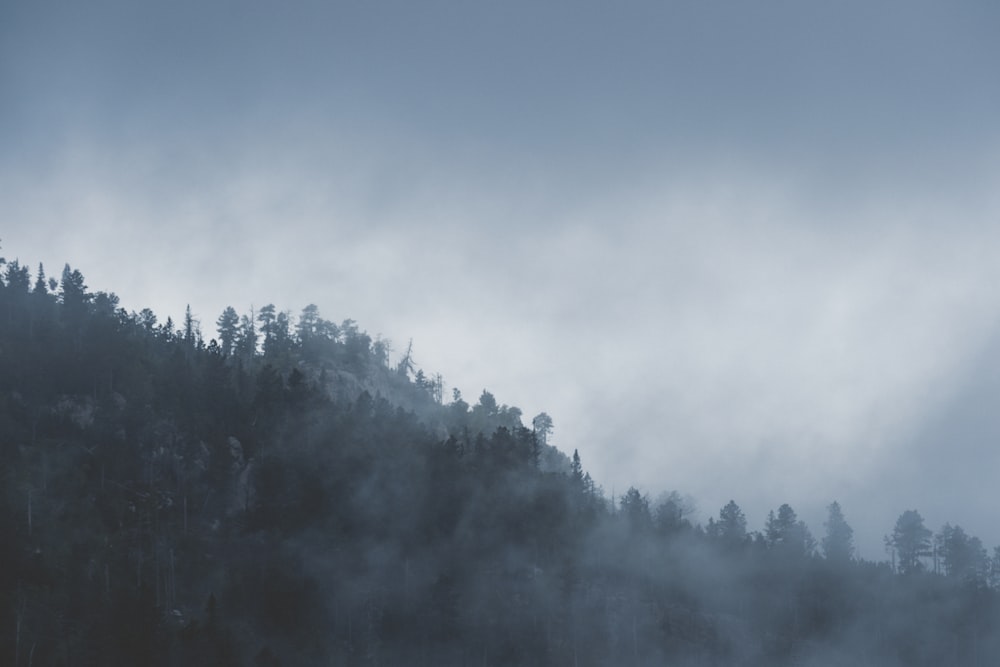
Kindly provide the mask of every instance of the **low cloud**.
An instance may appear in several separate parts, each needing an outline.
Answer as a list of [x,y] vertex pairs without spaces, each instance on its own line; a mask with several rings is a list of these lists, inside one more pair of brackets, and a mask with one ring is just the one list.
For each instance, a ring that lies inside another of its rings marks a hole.
[[[394,339],[398,349],[412,336],[417,362],[474,400],[484,387],[530,416],[544,409],[556,419],[555,443],[569,452],[579,447],[587,468],[609,492],[635,483],[652,492],[674,488],[694,494],[707,516],[731,497],[743,504],[753,526],[762,524],[767,510],[788,501],[820,531],[822,506],[837,497],[865,540],[865,556],[882,557],[874,544],[895,518],[869,514],[872,497],[904,509],[921,501],[918,490],[933,483],[937,459],[917,446],[932,419],[950,429],[949,410],[959,414],[955,398],[979,383],[978,355],[995,343],[998,310],[993,292],[1000,270],[989,254],[997,241],[991,222],[1000,210],[996,197],[975,186],[928,193],[912,189],[846,191],[837,206],[826,206],[807,182],[730,163],[704,164],[680,177],[675,166],[647,171],[642,179],[588,192],[529,164],[521,173],[503,161],[471,171],[460,153],[431,155],[432,146],[394,141],[359,143],[323,133],[256,150],[231,148],[211,158],[196,150],[172,159],[134,147],[82,148],[64,153],[49,173],[15,173],[9,166],[0,214],[18,223],[4,231],[4,253],[45,263],[53,276],[66,260],[83,270],[92,289],[116,290],[130,309],[152,306],[165,319],[190,303],[211,338],[216,317],[227,304],[244,310],[270,302],[294,311],[313,301],[329,319],[355,318],[365,329]],[[901,457],[908,459],[910,486],[884,489]],[[970,438],[976,427],[967,423],[953,433]]]

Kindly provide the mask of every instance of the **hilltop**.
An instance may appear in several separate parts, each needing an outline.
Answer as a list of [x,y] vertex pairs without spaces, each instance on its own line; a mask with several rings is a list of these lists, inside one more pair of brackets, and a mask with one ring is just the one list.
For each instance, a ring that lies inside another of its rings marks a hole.
[[112,292],[90,291],[81,272],[67,265],[57,281],[14,261],[4,262],[0,290],[0,656],[11,665],[466,665],[695,665],[868,664],[891,665],[989,664],[1000,657],[1000,555],[950,523],[934,535],[913,510],[888,529],[889,562],[865,562],[854,558],[850,525],[836,502],[818,540],[787,504],[776,509],[760,531],[751,530],[737,502],[730,502],[704,526],[692,523],[688,503],[675,492],[652,500],[634,488],[612,499],[588,476],[578,455],[561,453],[547,443],[554,421],[543,412],[526,425],[521,411],[484,390],[473,404],[456,391],[445,401],[443,378],[414,367],[410,348],[393,360],[389,342],[370,336],[349,318],[335,324],[309,304],[296,317],[271,305],[242,314],[228,307],[208,329],[187,313],[179,325],[148,310],[127,311]]

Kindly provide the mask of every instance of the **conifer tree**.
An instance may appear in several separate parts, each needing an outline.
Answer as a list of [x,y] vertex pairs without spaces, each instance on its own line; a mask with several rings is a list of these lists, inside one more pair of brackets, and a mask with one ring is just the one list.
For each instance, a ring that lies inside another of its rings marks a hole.
[[732,548],[739,546],[745,542],[747,534],[746,529],[747,522],[744,514],[734,500],[730,500],[720,511],[718,522],[710,521],[709,528],[709,535],[718,539],[727,547]]
[[15,293],[28,292],[30,288],[30,274],[27,266],[21,266],[18,260],[16,259],[7,264],[6,271],[6,281],[7,287],[12,289]]
[[582,485],[583,477],[583,473],[581,461],[578,450],[574,449],[574,451],[571,463],[571,478],[575,485]]
[[542,444],[547,444],[549,435],[553,432],[553,419],[545,412],[541,412],[533,418],[532,425]]
[[37,294],[43,295],[48,293],[47,286],[47,282],[43,264],[40,262],[38,266],[38,272],[33,291]]
[[897,520],[892,535],[886,538],[886,544],[892,549],[898,561],[898,569],[903,574],[908,574],[919,571],[924,568],[921,558],[931,556],[931,531],[925,527],[922,516],[915,510],[908,510],[903,512]]
[[184,342],[190,346],[194,346],[195,344],[198,333],[198,323],[192,313],[190,305],[188,304],[185,311],[184,326],[184,332],[183,334]]
[[223,356],[228,357],[232,355],[234,351],[234,346],[239,333],[238,329],[240,320],[238,315],[233,307],[227,306],[217,321],[217,329],[221,346],[221,352]]
[[250,314],[241,317],[237,338],[235,342],[235,352],[241,359],[248,360],[254,357],[257,351],[258,336],[254,320],[254,313],[252,308]]
[[847,523],[838,502],[835,501],[828,506],[828,518],[824,524],[826,532],[822,542],[822,549],[824,557],[831,562],[843,563],[851,560],[854,552],[853,530]]

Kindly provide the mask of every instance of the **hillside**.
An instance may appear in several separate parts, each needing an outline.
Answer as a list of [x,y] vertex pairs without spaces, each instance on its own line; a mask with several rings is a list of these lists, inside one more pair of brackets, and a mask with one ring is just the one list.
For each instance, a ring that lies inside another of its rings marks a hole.
[[692,525],[686,504],[676,493],[652,500],[634,488],[608,499],[579,461],[545,444],[552,423],[543,412],[527,427],[519,409],[500,403],[485,389],[472,405],[456,391],[445,401],[443,379],[412,367],[409,351],[392,361],[386,341],[373,339],[349,319],[335,324],[309,305],[296,317],[271,305],[243,315],[228,307],[209,328],[187,315],[178,326],[148,310],[126,311],[113,293],[88,291],[83,274],[67,265],[57,281],[14,261],[3,262],[0,298],[0,663],[15,665],[574,665],[985,665],[1000,662],[1000,551],[990,556],[979,540],[950,524],[934,535],[914,510],[886,529],[890,560],[878,563],[855,560],[848,523],[836,502],[819,540],[787,504],[775,509],[762,531],[752,531],[735,501],[704,525]]

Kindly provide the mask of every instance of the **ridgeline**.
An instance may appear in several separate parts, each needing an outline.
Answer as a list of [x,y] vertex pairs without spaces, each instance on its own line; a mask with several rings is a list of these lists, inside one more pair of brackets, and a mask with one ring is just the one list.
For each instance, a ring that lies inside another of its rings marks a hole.
[[416,369],[409,350],[393,363],[388,341],[373,339],[349,319],[336,324],[308,305],[297,318],[270,305],[242,315],[227,307],[208,335],[189,312],[177,326],[147,310],[127,312],[113,293],[88,291],[82,273],[66,265],[59,280],[0,259],[0,664],[22,667],[96,665],[423,665],[437,667],[468,665],[1000,665],[1000,556],[954,525],[932,533],[913,509],[887,528],[888,562],[857,560],[848,521],[834,502],[819,541],[787,504],[770,513],[761,531],[750,530],[739,506],[732,501],[704,526],[693,524],[688,505],[676,492],[653,500],[634,489],[610,499],[584,470],[578,455],[566,456],[546,443],[554,423],[543,412],[525,426],[521,412],[484,391],[472,405],[456,389],[445,402],[443,379]]

